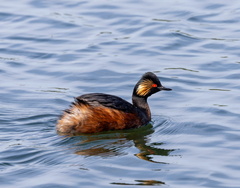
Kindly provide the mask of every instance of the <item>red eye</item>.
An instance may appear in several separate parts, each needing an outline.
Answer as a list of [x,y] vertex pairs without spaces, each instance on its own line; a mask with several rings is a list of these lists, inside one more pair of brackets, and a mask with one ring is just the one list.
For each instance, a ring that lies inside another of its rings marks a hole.
[[152,87],[157,87],[157,84],[152,84]]

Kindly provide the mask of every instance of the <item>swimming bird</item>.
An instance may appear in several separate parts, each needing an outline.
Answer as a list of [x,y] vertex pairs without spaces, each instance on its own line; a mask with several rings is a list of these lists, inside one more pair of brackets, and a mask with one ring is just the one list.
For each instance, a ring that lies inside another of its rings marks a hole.
[[72,104],[69,109],[65,110],[59,119],[56,126],[57,131],[61,133],[75,134],[78,133],[95,133],[103,131],[116,130],[128,129],[135,128],[148,124],[151,120],[151,114],[149,106],[147,102],[148,97],[157,92],[164,90],[172,90],[169,88],[163,87],[160,81],[156,75],[151,72],[146,72],[141,78],[134,87],[132,95],[132,104],[121,98],[117,96],[107,94],[99,93],[95,93],[85,94],[75,98],[75,100]]

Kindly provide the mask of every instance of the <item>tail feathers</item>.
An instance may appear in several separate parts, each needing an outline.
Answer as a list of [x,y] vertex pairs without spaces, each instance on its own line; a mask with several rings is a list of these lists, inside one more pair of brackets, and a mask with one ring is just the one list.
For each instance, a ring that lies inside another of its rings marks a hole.
[[88,105],[88,103],[87,102],[83,100],[78,98],[74,98],[74,102],[72,102],[69,109],[64,110],[65,113],[68,114],[72,114],[73,113],[73,109],[77,108],[75,107],[79,108],[79,107]]

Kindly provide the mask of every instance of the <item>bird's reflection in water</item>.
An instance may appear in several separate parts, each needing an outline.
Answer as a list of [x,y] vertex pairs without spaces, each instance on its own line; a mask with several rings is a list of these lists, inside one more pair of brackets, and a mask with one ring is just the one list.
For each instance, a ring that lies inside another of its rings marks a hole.
[[73,149],[76,154],[86,156],[96,156],[107,157],[118,156],[127,154],[126,149],[134,146],[139,149],[139,153],[135,154],[139,159],[145,160],[151,162],[158,163],[162,163],[164,162],[154,161],[152,158],[153,155],[162,156],[167,156],[174,150],[170,149],[162,149],[158,147],[164,143],[150,143],[150,137],[154,130],[151,124],[145,126],[137,129],[126,130],[120,131],[114,131],[89,135],[78,135],[74,138],[79,138],[71,149]]
[[120,183],[114,182],[110,184],[119,185],[164,185],[165,183],[161,181],[151,180],[136,180],[134,181],[138,183]]

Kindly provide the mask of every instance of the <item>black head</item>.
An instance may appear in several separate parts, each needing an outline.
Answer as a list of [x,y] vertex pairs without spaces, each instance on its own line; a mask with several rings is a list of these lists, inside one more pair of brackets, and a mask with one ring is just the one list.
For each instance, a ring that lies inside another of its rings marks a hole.
[[151,72],[146,72],[148,73],[145,73],[135,86],[133,91],[133,95],[140,97],[146,98],[157,92],[161,91],[162,90],[166,90],[168,91],[173,89],[163,87],[161,84],[160,80],[158,78],[155,74]]

